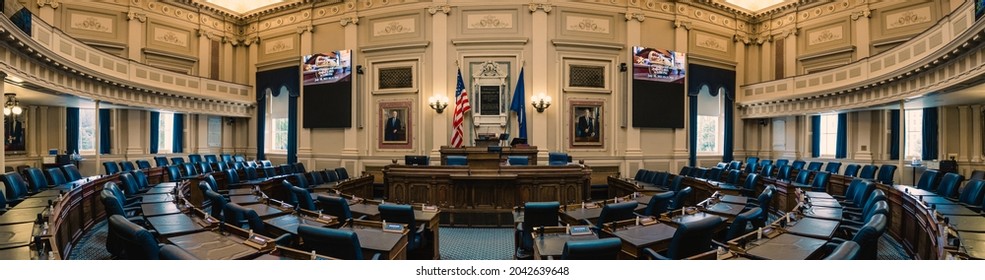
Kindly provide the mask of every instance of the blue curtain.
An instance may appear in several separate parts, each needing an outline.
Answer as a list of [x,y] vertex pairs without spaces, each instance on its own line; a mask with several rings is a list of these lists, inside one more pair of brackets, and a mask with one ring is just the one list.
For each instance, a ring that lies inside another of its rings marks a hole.
[[837,121],[838,121],[837,126],[838,125],[837,129],[836,158],[842,159],[847,157],[847,113],[839,113]]
[[149,150],[151,154],[158,154],[159,131],[160,117],[160,112],[151,112],[150,117],[150,137]]
[[66,152],[70,154],[78,152],[80,122],[79,124],[79,108],[71,107],[67,107],[66,110],[67,115],[66,120]]
[[811,137],[812,157],[815,158],[820,158],[820,140],[821,134],[820,130],[821,124],[821,116],[817,115],[811,117],[811,125],[812,139]]
[[110,131],[111,109],[100,109],[99,112],[100,146],[100,154],[111,154],[111,135]]
[[183,140],[184,118],[184,114],[176,113],[173,116],[173,140],[172,153],[183,153]]
[[938,111],[937,107],[932,107],[923,109],[923,121],[924,119],[922,130],[923,133],[922,138],[923,143],[922,152],[922,160],[938,160]]
[[900,110],[890,110],[890,128],[889,151],[889,156],[891,160],[898,160],[900,155],[900,148],[899,144],[900,136]]
[[723,143],[722,156],[723,161],[733,161],[734,129],[733,121],[734,115],[735,85],[735,71],[696,64],[688,64],[689,77],[688,81],[689,109],[689,162],[690,166],[696,166],[697,134],[697,98],[702,86],[707,86],[712,96],[718,95],[718,89],[724,89],[725,95],[723,99],[724,113]]
[[279,94],[281,87],[286,87],[290,97],[289,104],[289,117],[288,144],[288,162],[296,162],[297,140],[297,102],[296,98],[300,96],[300,92],[299,67],[292,66],[267,71],[257,72],[256,76],[257,120],[257,144],[256,159],[265,159],[264,148],[265,150],[265,135],[266,131],[265,127],[267,103],[266,94],[268,90],[275,94]]

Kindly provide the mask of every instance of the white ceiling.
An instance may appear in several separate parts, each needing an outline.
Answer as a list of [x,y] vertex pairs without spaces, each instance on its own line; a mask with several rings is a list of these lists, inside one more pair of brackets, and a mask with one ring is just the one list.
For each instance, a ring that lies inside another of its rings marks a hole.
[[796,0],[723,0],[715,0],[718,2],[734,7],[751,12],[751,13],[756,14],[767,9],[768,8],[776,6],[780,4],[789,2],[793,2]]
[[216,6],[243,16],[264,7],[275,5],[284,4],[290,2],[295,2],[297,1],[277,0],[200,0],[201,3]]

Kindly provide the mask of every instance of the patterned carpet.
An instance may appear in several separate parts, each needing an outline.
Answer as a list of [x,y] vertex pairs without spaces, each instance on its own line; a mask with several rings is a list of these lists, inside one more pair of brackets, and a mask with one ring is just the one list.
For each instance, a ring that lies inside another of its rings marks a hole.
[[[465,228],[443,227],[440,230],[440,247],[442,259],[449,260],[512,260],[513,246],[513,228]],[[107,225],[105,221],[98,224],[89,232],[82,237],[79,246],[74,249],[67,258],[71,260],[107,260],[111,259],[105,248],[105,243],[107,236]],[[880,238],[878,254],[879,260],[906,260],[911,259],[899,244],[887,235]]]

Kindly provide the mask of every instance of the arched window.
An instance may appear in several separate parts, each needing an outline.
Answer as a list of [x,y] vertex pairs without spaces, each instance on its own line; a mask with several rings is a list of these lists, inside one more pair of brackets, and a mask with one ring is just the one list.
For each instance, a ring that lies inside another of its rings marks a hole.
[[275,92],[270,91],[270,100],[268,110],[269,122],[267,128],[267,132],[271,140],[269,149],[275,151],[287,151],[289,119],[288,115],[289,90],[284,85]]
[[719,88],[711,92],[707,85],[703,85],[698,95],[697,122],[697,152],[705,154],[717,154],[721,152],[723,136],[724,119],[722,115],[723,111],[723,104],[724,88]]

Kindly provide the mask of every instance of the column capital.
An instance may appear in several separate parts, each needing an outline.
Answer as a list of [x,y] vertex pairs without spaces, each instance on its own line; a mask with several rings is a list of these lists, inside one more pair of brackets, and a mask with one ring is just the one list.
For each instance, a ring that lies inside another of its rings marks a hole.
[[638,12],[626,12],[625,17],[626,21],[630,21],[634,19],[638,21],[639,22],[643,22],[646,18],[644,13]]
[[535,11],[541,10],[545,13],[550,13],[553,9],[553,5],[548,3],[531,3],[527,5],[531,13],[532,12],[537,12]]
[[850,16],[852,20],[858,20],[864,18],[869,18],[871,14],[871,10],[867,8],[865,8],[858,11],[852,12]]
[[350,24],[357,25],[359,21],[359,20],[358,16],[353,16],[349,17],[345,17],[340,20],[340,25],[344,27]]
[[677,28],[683,28],[689,31],[692,27],[692,21],[676,20],[674,22],[674,27]]
[[146,14],[142,13],[132,12],[132,11],[127,13],[127,19],[131,21],[136,20],[142,23],[146,22],[147,18]]
[[451,10],[451,6],[449,5],[433,5],[435,6],[430,6],[426,8],[427,12],[431,15],[434,15],[440,12],[447,15]]
[[38,0],[37,3],[39,8],[42,8],[47,5],[52,7],[52,9],[56,9],[60,6],[60,2],[56,0]]
[[314,30],[314,26],[312,25],[305,25],[301,26],[298,26],[297,28],[297,32],[300,36],[300,34],[304,34],[306,32],[313,32]]

